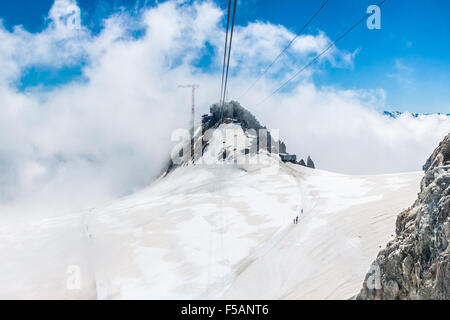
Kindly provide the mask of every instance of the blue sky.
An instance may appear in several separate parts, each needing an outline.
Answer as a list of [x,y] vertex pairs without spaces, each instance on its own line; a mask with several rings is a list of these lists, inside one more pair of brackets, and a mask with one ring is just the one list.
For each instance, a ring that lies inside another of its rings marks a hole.
[[[450,10],[450,1],[430,0],[388,0],[381,9],[382,17],[381,30],[368,30],[363,23],[338,44],[339,48],[352,52],[359,49],[353,68],[336,68],[329,66],[322,72],[314,75],[314,82],[320,86],[335,86],[342,89],[368,89],[383,88],[386,92],[387,109],[416,112],[450,112],[450,62],[448,58],[450,49],[450,22],[447,17]],[[239,2],[237,24],[243,25],[256,20],[283,25],[290,30],[294,31],[301,27],[322,2],[318,0],[284,0],[280,1],[255,0]],[[324,31],[331,40],[337,37],[364,14],[367,7],[378,2],[373,0],[331,0],[310,26],[307,32],[315,33],[319,30]],[[17,1],[0,1],[0,15],[6,28],[10,30],[16,25],[21,25],[30,32],[41,32],[48,22],[45,18],[54,1],[51,0],[22,0],[20,7]],[[81,9],[82,24],[86,26],[95,34],[102,29],[102,20],[114,12],[124,10],[135,15],[142,7],[155,5],[155,1],[117,0],[113,1],[97,0],[78,0],[77,3]],[[17,85],[22,90],[36,85],[53,86],[80,77],[80,68],[73,67],[56,70],[42,70],[38,67],[28,70]],[[216,1],[221,7],[225,8],[225,1]]]

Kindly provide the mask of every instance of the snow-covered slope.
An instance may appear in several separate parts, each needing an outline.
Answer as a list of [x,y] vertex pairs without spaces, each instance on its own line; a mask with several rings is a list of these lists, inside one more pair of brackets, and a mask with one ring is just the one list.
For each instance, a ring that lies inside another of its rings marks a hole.
[[[102,207],[64,217],[31,222],[27,226],[6,224],[0,228],[0,298],[91,298],[110,299],[133,298],[157,299],[164,298],[276,298],[334,298],[345,299],[357,294],[369,266],[380,247],[385,245],[394,231],[396,213],[411,205],[418,191],[422,172],[375,176],[347,176],[280,162],[278,156],[264,153],[245,155],[240,148],[234,150],[232,142],[226,140],[225,147],[229,151],[226,164],[215,161],[222,157],[223,140],[219,136],[212,138],[201,159],[178,167],[145,190]],[[67,289],[68,266],[79,266],[81,273],[81,289]],[[218,132],[233,130],[235,140],[247,135],[237,123],[220,124]],[[292,224],[298,214],[300,223]]]
[[[228,156],[229,164],[217,163],[217,159],[222,156],[223,140],[215,133],[201,159],[197,159],[196,164],[179,167],[150,188],[119,203],[91,212],[90,222],[93,246],[97,249],[94,264],[103,273],[100,282],[102,298],[218,298],[233,281],[237,271],[243,268],[247,260],[287,232],[301,204],[300,186],[297,179],[286,171],[278,169],[279,161],[264,153],[255,166],[235,164],[233,158],[245,157],[239,152]],[[245,135],[240,126],[235,124],[221,125],[216,133],[232,130],[237,137]],[[233,141],[225,141],[229,150]],[[209,164],[199,165],[202,161]]]
[[[347,299],[357,294],[371,261],[371,257],[376,256],[378,250],[394,237],[396,213],[410,206],[418,190],[418,184],[423,173],[408,173],[389,175],[359,176],[349,176],[311,169],[295,165],[289,165],[292,173],[307,191],[305,213],[299,224],[291,227],[289,232],[265,255],[256,260],[239,276],[225,294],[225,298],[254,299]],[[257,280],[265,278],[264,283]]]

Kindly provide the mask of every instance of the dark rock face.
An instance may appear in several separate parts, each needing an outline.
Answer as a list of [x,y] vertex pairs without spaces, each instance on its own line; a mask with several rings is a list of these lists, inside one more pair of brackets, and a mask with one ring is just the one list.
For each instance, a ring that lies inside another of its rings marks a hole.
[[308,156],[306,164],[307,167],[311,168],[315,168],[315,164],[314,163],[310,157],[311,156]]
[[445,166],[449,166],[450,164],[450,140],[448,135],[440,144],[438,148],[434,151],[430,158],[428,159],[423,167],[423,170],[426,171],[432,168],[440,167]]
[[421,182],[421,191],[412,207],[399,214],[396,223],[396,238],[388,243],[387,247],[380,252],[372,265],[357,299],[450,299],[450,249],[449,245],[450,229],[450,133],[433,153],[424,166],[425,175]]
[[225,103],[222,110],[221,106],[217,104],[212,105],[210,108],[210,114],[203,116],[203,128],[206,130],[213,127],[217,123],[222,120],[222,111],[223,113],[223,118],[234,119],[238,121],[243,125],[244,129],[252,129],[256,130],[265,129],[254,116],[254,115],[244,108],[236,101],[230,101],[232,102]]

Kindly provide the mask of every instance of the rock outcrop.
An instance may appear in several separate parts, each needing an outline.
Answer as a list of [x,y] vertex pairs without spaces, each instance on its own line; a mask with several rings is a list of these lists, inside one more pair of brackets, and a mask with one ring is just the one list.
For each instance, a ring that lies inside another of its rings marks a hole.
[[396,223],[396,236],[394,240],[390,241],[385,249],[379,252],[366,277],[357,299],[450,299],[450,250],[449,246],[450,226],[449,214],[450,210],[450,133],[445,138],[424,165],[425,175],[421,182],[421,190],[416,201],[411,208],[399,214]]
[[[196,135],[191,140],[186,142],[187,146],[191,145],[191,152],[186,152],[184,163],[197,158],[198,154],[195,154],[195,150],[203,151],[207,144],[203,137],[208,130],[216,128],[223,123],[238,123],[244,131],[249,132],[251,129],[252,135],[256,136],[254,143],[256,143],[256,148],[250,148],[257,152],[262,149],[266,150],[271,153],[282,154],[289,158],[289,162],[297,163],[295,155],[286,154],[286,146],[284,142],[273,137],[270,131],[258,121],[252,113],[243,107],[236,101],[229,101],[222,106],[216,103],[210,107],[210,113],[206,114],[202,116],[201,130],[196,130]],[[181,164],[175,164],[170,158],[162,174],[165,175],[177,168]],[[193,147],[201,143],[201,147],[197,149]],[[178,155],[183,156],[182,149]],[[311,160],[312,165],[314,165]]]
[[308,156],[306,164],[308,166],[306,167],[313,168],[314,170],[315,166],[315,165],[310,156]]

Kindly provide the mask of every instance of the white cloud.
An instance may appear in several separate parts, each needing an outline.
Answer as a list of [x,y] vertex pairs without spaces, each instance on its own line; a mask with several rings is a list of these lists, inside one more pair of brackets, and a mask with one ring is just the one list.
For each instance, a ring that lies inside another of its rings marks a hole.
[[[93,204],[128,193],[147,184],[158,175],[168,158],[171,132],[175,128],[188,125],[190,113],[187,91],[176,88],[178,84],[199,83],[197,114],[207,111],[210,104],[218,100],[224,33],[224,29],[220,22],[224,13],[214,3],[206,1],[189,4],[182,2],[166,2],[135,16],[119,13],[106,20],[104,30],[95,36],[80,24],[80,12],[74,1],[57,0],[49,13],[49,26],[39,34],[32,34],[17,26],[12,33],[0,26],[0,98],[1,104],[0,131],[0,203],[12,212],[25,205],[38,212],[40,206],[46,210],[67,210]],[[320,168],[352,173],[418,170],[436,144],[450,129],[448,120],[442,121],[434,117],[415,119],[406,116],[396,120],[384,118],[373,110],[384,105],[384,92],[378,89],[355,91],[316,87],[308,76],[324,64],[317,65],[306,74],[292,91],[278,95],[264,105],[256,108],[254,104],[270,93],[281,81],[279,74],[286,74],[322,50],[330,41],[323,32],[300,37],[288,55],[240,102],[270,127],[278,128],[289,149],[305,156],[310,153]],[[256,73],[271,61],[294,35],[282,26],[256,22],[237,27],[233,47],[232,76],[230,80],[230,99],[238,94],[252,82]],[[18,92],[12,85],[28,67],[35,65],[58,67],[77,64],[81,61],[88,61],[83,70],[87,83],[71,83],[49,91],[35,90],[26,93]],[[336,66],[351,66],[355,54],[334,48],[323,62],[330,62]],[[213,68],[197,69],[194,63],[200,59],[207,42],[214,47]],[[145,28],[144,37],[134,39],[129,33],[136,28]]]
[[[427,158],[446,134],[450,132],[450,117],[435,115],[415,117],[407,113],[395,119],[383,115],[376,111],[376,106],[384,105],[384,93],[375,91],[342,91],[331,88],[319,89],[312,84],[306,84],[298,87],[294,93],[280,96],[253,110],[261,116],[270,127],[280,128],[280,134],[285,140],[289,151],[305,158],[310,154],[318,167],[337,172],[356,174],[374,173],[372,174],[412,171],[419,171]],[[272,109],[276,105],[276,112]]]
[[396,59],[395,62],[394,68],[394,72],[387,75],[391,78],[395,79],[400,86],[404,87],[409,85],[412,84],[413,80],[412,76],[414,70],[403,62],[402,59]]
[[[236,33],[233,39],[233,53],[231,63],[231,67],[240,71],[241,75],[246,74],[249,76],[254,76],[256,71],[261,71],[278,56],[280,52],[291,40],[294,36],[294,34],[281,25],[274,25],[270,23],[255,22],[250,23],[246,26],[240,26],[236,28]],[[331,44],[331,40],[326,36],[324,32],[319,31],[316,35],[301,35],[294,41],[289,49],[269,71],[269,75],[273,76],[286,73],[286,78],[291,73],[304,65],[317,55],[321,53]],[[332,65],[344,67],[352,66],[354,54],[339,50],[333,46],[328,52],[321,57],[321,61],[329,61]],[[312,73],[308,70],[302,74],[303,78],[307,78]],[[218,39],[224,39],[224,34]],[[217,45],[219,45],[224,46],[220,41]]]
[[49,18],[51,21],[51,28],[56,30],[63,36],[71,35],[74,30],[81,30],[81,22],[80,9],[77,5],[75,0],[56,0],[53,5],[49,13]]
[[0,82],[10,82],[16,80],[27,67],[38,65],[43,65],[55,67],[61,67],[67,65],[72,65],[78,63],[81,58],[87,55],[86,49],[90,40],[88,32],[80,26],[80,10],[74,0],[56,0],[50,11],[48,18],[48,25],[46,29],[40,33],[34,34],[27,31],[21,26],[15,26],[13,32],[8,31],[0,24],[0,55],[1,59],[0,64],[2,71],[0,75]]

